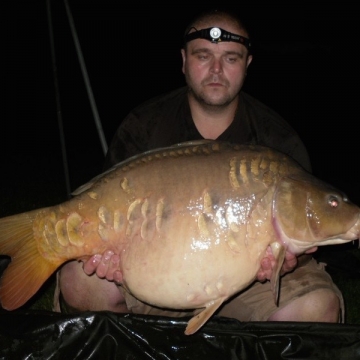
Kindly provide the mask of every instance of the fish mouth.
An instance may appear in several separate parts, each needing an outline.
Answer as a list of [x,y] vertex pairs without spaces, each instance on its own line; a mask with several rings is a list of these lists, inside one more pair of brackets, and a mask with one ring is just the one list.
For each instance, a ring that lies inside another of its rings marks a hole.
[[357,229],[357,233],[353,234],[356,236],[357,236],[357,240],[353,240],[356,241],[358,241],[358,247],[360,250],[360,216],[359,214],[359,218],[358,220],[354,226],[355,229]]
[[[353,240],[353,242],[359,240],[360,240],[360,215],[359,215],[358,219],[354,225],[346,232],[342,238],[344,239]],[[358,243],[358,248],[360,248],[360,241]]]

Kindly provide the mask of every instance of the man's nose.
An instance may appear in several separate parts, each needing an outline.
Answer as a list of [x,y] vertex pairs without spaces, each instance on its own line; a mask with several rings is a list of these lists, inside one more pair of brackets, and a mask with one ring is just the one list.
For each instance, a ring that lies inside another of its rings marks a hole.
[[211,65],[211,72],[217,74],[222,73],[222,64],[220,59],[218,59],[214,58]]

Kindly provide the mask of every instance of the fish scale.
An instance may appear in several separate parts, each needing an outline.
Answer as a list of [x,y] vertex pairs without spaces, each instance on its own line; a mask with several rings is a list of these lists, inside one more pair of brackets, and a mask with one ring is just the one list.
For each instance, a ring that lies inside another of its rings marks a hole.
[[194,334],[228,298],[241,291],[255,280],[262,259],[268,249],[273,249],[276,263],[271,281],[276,303],[279,290],[279,273],[286,251],[298,255],[315,246],[345,243],[359,238],[360,209],[337,190],[306,172],[288,156],[266,147],[250,145],[239,145],[213,141],[183,143],[146,152],[120,163],[77,189],[72,199],[60,204],[0,219],[0,254],[8,255],[13,259],[0,280],[0,298],[3,309],[13,310],[21,306],[35,294],[50,275],[68,260],[88,258],[95,254],[111,250],[120,256],[120,269],[123,279],[122,287],[139,300],[158,307],[173,309],[197,309],[197,314],[189,321],[185,334]]

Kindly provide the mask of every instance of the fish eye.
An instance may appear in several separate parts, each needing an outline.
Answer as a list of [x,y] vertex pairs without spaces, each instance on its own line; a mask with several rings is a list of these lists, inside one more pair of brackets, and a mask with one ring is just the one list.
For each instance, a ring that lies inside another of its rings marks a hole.
[[337,208],[339,205],[339,201],[337,197],[335,196],[330,196],[328,200],[329,205],[333,208]]

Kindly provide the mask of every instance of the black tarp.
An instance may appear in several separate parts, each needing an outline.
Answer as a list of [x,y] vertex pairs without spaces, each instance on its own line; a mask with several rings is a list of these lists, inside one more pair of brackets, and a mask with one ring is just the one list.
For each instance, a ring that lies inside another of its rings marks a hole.
[[360,325],[282,322],[254,322],[242,323],[231,319],[215,316],[197,333],[187,336],[184,331],[189,318],[174,318],[128,314],[117,314],[109,312],[90,312],[74,315],[70,315],[32,310],[0,314],[0,359],[129,359],[243,359],[255,360],[300,359],[360,359]]

